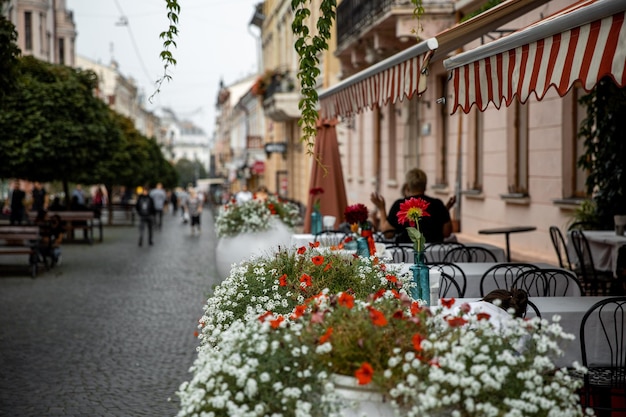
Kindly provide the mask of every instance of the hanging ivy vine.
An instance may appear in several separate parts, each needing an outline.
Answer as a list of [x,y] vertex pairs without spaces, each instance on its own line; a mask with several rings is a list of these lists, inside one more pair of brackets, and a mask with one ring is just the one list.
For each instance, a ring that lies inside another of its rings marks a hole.
[[170,81],[172,77],[168,70],[171,66],[175,66],[177,62],[170,49],[172,46],[176,49],[177,45],[175,39],[178,35],[178,17],[180,13],[180,6],[177,0],[165,0],[166,4],[167,15],[169,22],[168,30],[161,32],[159,37],[164,40],[163,45],[163,50],[160,54],[160,58],[164,63],[164,74],[155,82],[155,92],[150,96],[149,101],[151,101],[154,96],[160,92],[161,85],[165,80]]

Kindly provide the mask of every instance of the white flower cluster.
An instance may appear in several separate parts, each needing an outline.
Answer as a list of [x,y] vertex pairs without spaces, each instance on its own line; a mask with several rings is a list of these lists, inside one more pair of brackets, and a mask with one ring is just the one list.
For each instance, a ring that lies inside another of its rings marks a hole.
[[267,230],[271,227],[270,219],[275,218],[281,221],[288,227],[293,227],[300,219],[300,212],[298,206],[292,203],[281,201],[275,197],[270,197],[266,200],[255,199],[242,203],[230,202],[221,207],[217,217],[215,221],[216,233],[218,237],[227,236],[234,236],[243,233],[257,232]]

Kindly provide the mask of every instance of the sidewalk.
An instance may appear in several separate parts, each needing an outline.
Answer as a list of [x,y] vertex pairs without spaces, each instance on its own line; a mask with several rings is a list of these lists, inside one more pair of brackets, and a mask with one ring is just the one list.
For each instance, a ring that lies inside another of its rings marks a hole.
[[211,210],[204,210],[202,235],[191,236],[190,225],[182,225],[180,215],[164,214],[163,230],[155,231],[154,246],[148,246],[146,236],[143,247],[138,247],[138,227],[105,227],[104,243],[63,245],[63,263],[49,271],[42,270],[35,280],[18,269],[0,266],[0,416],[17,417],[90,416],[174,416],[178,409],[175,393],[180,383],[190,378],[188,370],[194,359],[198,342],[194,335],[204,302],[216,281],[215,264],[215,239]]

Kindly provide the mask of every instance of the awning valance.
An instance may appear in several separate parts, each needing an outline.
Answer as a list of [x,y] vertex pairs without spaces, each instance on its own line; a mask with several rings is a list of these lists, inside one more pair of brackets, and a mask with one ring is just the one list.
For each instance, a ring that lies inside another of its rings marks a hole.
[[508,36],[445,60],[443,65],[452,72],[454,97],[453,111],[460,107],[466,114],[475,103],[482,112],[491,101],[498,109],[503,102],[508,106],[516,97],[524,103],[533,91],[540,101],[551,86],[562,96],[577,82],[589,92],[603,76],[612,76],[618,86],[626,86],[626,0],[582,0],[557,13]]
[[348,78],[320,93],[319,97],[322,117],[330,119],[339,116],[345,116],[359,112],[364,109],[396,102],[405,98],[409,99],[424,92],[426,85],[423,69],[427,67],[429,58],[442,59],[450,52],[469,42],[550,0],[508,0],[466,21],[461,23],[411,47],[388,58]]
[[348,115],[356,113],[365,108],[372,108],[376,105],[382,106],[390,102],[394,103],[399,99],[406,97],[410,99],[415,93],[420,94],[425,90],[425,84],[420,88],[419,82],[422,70],[427,64],[429,52],[437,48],[437,40],[431,38],[376,64],[364,71],[350,77],[320,94],[321,115],[325,118],[330,118],[340,115]]

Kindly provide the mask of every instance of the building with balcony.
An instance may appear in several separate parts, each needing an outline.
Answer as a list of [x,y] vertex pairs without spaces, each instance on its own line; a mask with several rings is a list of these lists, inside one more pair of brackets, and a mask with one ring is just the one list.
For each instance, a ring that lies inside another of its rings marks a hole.
[[67,10],[65,0],[10,0],[4,7],[3,11],[15,26],[18,34],[17,44],[23,55],[29,55],[46,62],[71,66],[75,66],[75,49],[76,29],[71,10]]

